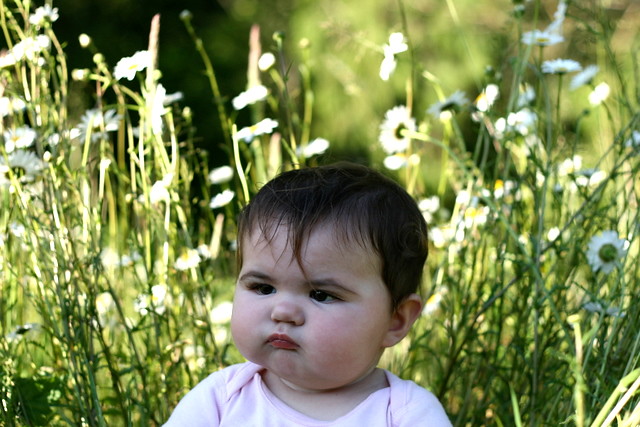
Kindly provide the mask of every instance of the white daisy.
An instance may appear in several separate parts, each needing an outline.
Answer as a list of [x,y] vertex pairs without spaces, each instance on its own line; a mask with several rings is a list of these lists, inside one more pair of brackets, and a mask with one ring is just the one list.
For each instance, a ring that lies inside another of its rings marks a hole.
[[470,102],[463,91],[459,90],[444,100],[433,104],[426,112],[437,119],[446,119],[451,117],[452,113],[460,110]]
[[174,269],[182,271],[187,270],[196,267],[201,261],[200,255],[196,249],[185,249],[182,253],[176,260],[174,264]]
[[535,100],[536,94],[534,89],[530,84],[524,83],[519,86],[519,90],[516,104],[517,108],[522,108],[528,106]]
[[404,52],[408,50],[408,45],[405,40],[406,40],[404,36],[401,32],[395,32],[390,34],[388,43],[383,46],[385,53],[389,53],[394,55],[400,53]]
[[235,196],[235,192],[231,190],[225,190],[220,193],[214,196],[211,200],[209,206],[212,209],[220,208],[226,205],[232,201]]
[[395,70],[397,63],[394,55],[404,52],[408,50],[408,44],[406,43],[404,35],[400,32],[390,34],[388,44],[383,45],[383,52],[384,56],[380,66],[379,75],[382,80],[387,81]]
[[546,46],[551,46],[560,43],[564,41],[564,37],[558,34],[548,31],[542,31],[537,29],[535,30],[523,33],[521,40],[521,42],[527,45]]
[[112,132],[118,130],[121,118],[114,109],[109,109],[103,113],[100,109],[90,109],[85,112],[82,117],[80,123],[77,127],[78,131],[77,133],[83,143],[89,134],[93,143],[101,139],[106,139],[108,136],[108,132]]
[[576,74],[572,79],[569,85],[569,90],[575,90],[580,87],[585,85],[591,83],[593,79],[599,70],[599,67],[596,65],[590,65],[585,67],[582,71]]
[[208,180],[210,184],[219,184],[228,182],[232,179],[234,175],[234,171],[232,167],[227,165],[223,165],[225,166],[218,167],[210,171],[208,175]]
[[592,237],[588,245],[586,256],[589,264],[594,272],[602,271],[603,273],[608,274],[618,265],[620,260],[625,256],[626,252],[625,247],[627,243],[625,239],[620,239],[617,232],[609,230],[601,233]]
[[395,70],[397,65],[397,62],[394,55],[385,54],[381,63],[379,71],[379,77],[384,81],[388,81],[390,77]]
[[479,112],[487,112],[493,105],[499,95],[499,87],[495,84],[488,84],[485,88],[478,96],[474,102],[475,106]]
[[255,124],[251,126],[240,129],[237,133],[237,138],[243,140],[248,143],[252,141],[255,137],[264,134],[268,134],[272,133],[274,129],[278,126],[278,122],[270,118],[266,118]]
[[125,78],[130,81],[135,77],[136,73],[145,69],[151,65],[151,53],[146,50],[136,52],[133,56],[120,59],[116,65],[114,71],[114,77],[118,80]]
[[588,99],[590,104],[593,106],[599,105],[607,99],[610,93],[610,86],[605,82],[601,82],[603,83],[598,84],[589,95]]
[[410,138],[403,135],[403,130],[416,131],[416,125],[415,120],[411,117],[409,109],[405,106],[397,106],[385,112],[385,118],[380,127],[380,131],[379,140],[384,151],[389,154],[405,151],[409,146],[410,142]]
[[580,64],[577,61],[569,59],[563,59],[559,58],[559,59],[548,60],[543,62],[541,69],[543,73],[552,74],[563,74],[580,71],[582,68]]
[[41,26],[46,22],[55,22],[59,17],[58,8],[52,8],[50,5],[46,4],[45,5],[36,9],[34,13],[29,16],[29,21],[32,25]]
[[232,100],[232,104],[235,110],[240,110],[247,106],[266,99],[268,94],[268,90],[265,86],[261,85],[256,85],[241,93]]
[[268,70],[275,64],[276,60],[274,54],[270,52],[265,52],[267,53],[262,54],[259,59],[258,62],[258,68],[263,72]]
[[0,97],[0,117],[5,117],[14,113],[23,111],[26,107],[25,102],[18,98]]
[[296,151],[296,154],[305,158],[309,158],[318,155],[322,154],[328,149],[330,145],[329,141],[323,138],[316,138],[304,146],[298,147]]
[[408,162],[407,160],[407,156],[401,153],[398,153],[388,156],[383,160],[383,164],[387,169],[392,170],[398,170],[406,166]]
[[6,157],[0,155],[0,175],[4,178],[3,182],[8,183],[7,175],[10,170],[19,182],[24,183],[34,182],[46,167],[46,165],[38,156],[31,152],[19,149],[11,153]]
[[440,208],[440,200],[438,196],[435,195],[430,197],[423,199],[418,202],[418,206],[428,224],[431,223],[433,219],[433,216],[437,213]]
[[26,38],[16,44],[7,55],[5,60],[10,62],[7,64],[12,66],[11,61],[14,63],[23,59],[33,61],[40,58],[40,53],[46,50],[48,50],[51,44],[51,39],[45,35],[37,35],[39,36]]
[[8,129],[3,133],[5,152],[10,153],[17,149],[26,148],[32,146],[35,141],[37,134],[33,129],[28,126],[23,126],[13,129]]

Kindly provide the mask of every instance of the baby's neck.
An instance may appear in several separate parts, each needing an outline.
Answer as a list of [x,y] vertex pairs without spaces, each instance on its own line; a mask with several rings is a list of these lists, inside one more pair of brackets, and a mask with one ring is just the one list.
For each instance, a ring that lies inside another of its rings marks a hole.
[[335,420],[345,415],[355,408],[371,394],[376,391],[389,386],[386,376],[381,369],[375,368],[366,375],[354,382],[336,389],[326,390],[312,390],[300,388],[268,371],[262,373],[263,382],[274,395],[284,403],[293,409],[312,418],[325,421]]

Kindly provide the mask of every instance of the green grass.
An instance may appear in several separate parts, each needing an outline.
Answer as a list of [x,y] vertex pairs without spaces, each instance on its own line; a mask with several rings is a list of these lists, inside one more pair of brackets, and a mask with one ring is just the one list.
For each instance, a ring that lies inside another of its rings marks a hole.
[[[208,373],[242,360],[229,337],[228,312],[234,281],[235,215],[262,183],[279,171],[346,158],[366,160],[400,181],[418,201],[437,195],[441,204],[429,211],[432,245],[424,288],[428,308],[407,339],[384,355],[382,365],[432,390],[441,400],[455,425],[637,425],[639,421],[640,307],[634,303],[638,292],[638,261],[640,145],[638,105],[637,34],[628,29],[629,20],[593,2],[569,4],[563,24],[565,42],[544,48],[520,42],[524,32],[549,26],[557,4],[527,2],[523,13],[515,13],[511,4],[490,13],[500,17],[500,27],[480,32],[466,3],[446,2],[434,10],[418,5],[394,4],[397,21],[380,29],[355,9],[341,15],[357,32],[336,21],[326,22],[331,37],[300,44],[277,35],[261,48],[274,54],[277,62],[265,71],[249,60],[250,86],[260,82],[269,89],[269,96],[238,113],[229,102],[237,95],[219,87],[210,54],[187,14],[182,17],[194,43],[194,67],[203,69],[215,101],[214,110],[224,132],[222,147],[235,174],[231,181],[209,182],[209,154],[194,142],[198,137],[191,121],[194,112],[177,100],[160,109],[153,98],[163,90],[160,71],[151,64],[129,80],[115,78],[114,69],[89,42],[95,65],[89,71],[68,70],[66,53],[55,37],[55,22],[29,23],[36,7],[20,0],[0,4],[0,23],[9,54],[2,57],[0,73],[2,104],[0,169],[0,422],[4,425],[160,425],[180,398]],[[385,170],[378,135],[387,109],[406,104],[417,125],[397,129],[394,136],[411,140],[396,156],[407,162],[397,170]],[[543,74],[543,61],[561,57],[600,66],[592,81],[572,91],[569,86],[574,74]],[[377,77],[385,40],[395,30],[409,35],[407,52],[397,53],[398,67],[387,83]],[[93,87],[94,116],[72,114],[71,76]],[[450,20],[456,43],[444,43],[433,28],[434,41],[424,39],[420,18],[430,14]],[[459,89],[472,101],[434,117],[425,110]],[[618,235],[593,255],[612,264],[600,271],[589,264],[589,242],[608,230]],[[242,128],[266,118],[278,120],[277,128],[246,142],[237,137]],[[491,107],[478,114],[473,101],[489,82],[498,86],[500,95]],[[299,152],[318,136],[330,139],[330,151],[316,156]],[[441,41],[466,68],[426,54]],[[311,10],[298,15],[292,25],[295,35],[317,16]],[[518,117],[520,89],[526,84],[535,95]],[[589,95],[604,82],[611,91],[602,102],[589,102]],[[209,207],[212,197],[233,190],[234,199],[219,207]],[[537,119],[516,128],[517,120],[533,113]],[[25,54],[19,49],[29,42],[42,41]],[[17,131],[33,130],[36,137],[18,137]],[[257,59],[261,49],[255,43],[248,54]]]

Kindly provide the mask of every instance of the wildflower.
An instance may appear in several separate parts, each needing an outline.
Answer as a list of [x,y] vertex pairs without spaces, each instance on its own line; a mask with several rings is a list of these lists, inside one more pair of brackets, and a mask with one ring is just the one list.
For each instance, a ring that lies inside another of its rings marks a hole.
[[558,176],[562,177],[570,175],[576,173],[576,171],[580,170],[582,166],[582,157],[579,155],[575,155],[571,158],[563,160],[558,167]]
[[478,96],[474,102],[475,106],[479,112],[487,112],[493,105],[499,94],[499,87],[495,84],[488,84],[485,88]]
[[316,138],[304,146],[298,147],[296,151],[296,154],[305,158],[309,158],[318,155],[322,154],[328,149],[330,145],[329,141],[323,138]]
[[566,1],[559,1],[557,9],[554,15],[554,19],[550,25],[544,30],[550,33],[560,35],[562,31],[562,25],[565,19],[567,7]]
[[220,208],[226,205],[232,201],[235,195],[235,192],[231,190],[225,190],[220,193],[214,196],[211,200],[209,206],[212,209]]
[[399,152],[404,151],[409,147],[410,141],[410,137],[403,135],[403,131],[407,130],[412,132],[416,130],[416,125],[415,120],[411,117],[409,109],[404,106],[397,106],[385,112],[385,118],[380,127],[380,131],[379,140],[384,151],[389,154],[393,154]]
[[398,32],[390,34],[388,44],[383,45],[383,52],[384,56],[380,67],[379,74],[380,78],[384,81],[387,81],[395,70],[397,63],[395,57],[396,54],[404,52],[408,50],[408,46],[402,33]]
[[547,237],[548,241],[552,242],[556,240],[560,235],[560,229],[557,227],[553,227],[549,229],[547,233]]
[[576,178],[575,182],[577,186],[582,187],[594,187],[598,185],[607,178],[607,173],[601,170],[591,169],[585,169],[578,172]]
[[506,119],[502,118],[498,119],[495,124],[495,128],[499,136],[503,136],[507,132],[515,132],[521,135],[525,136],[535,129],[537,118],[536,113],[527,108],[525,108],[517,112],[509,114]]
[[558,34],[548,31],[542,31],[537,29],[535,30],[523,33],[521,40],[521,42],[527,45],[546,46],[551,46],[560,43],[564,41],[564,37]]
[[158,84],[155,88],[151,102],[151,109],[150,113],[151,119],[151,130],[154,135],[161,135],[163,128],[163,123],[162,116],[168,111],[165,107],[166,90],[162,84]]
[[240,110],[247,106],[266,99],[268,94],[268,90],[265,86],[261,85],[256,85],[241,93],[232,100],[232,104],[235,110]]
[[383,49],[390,54],[394,54],[393,55],[404,52],[408,50],[408,45],[405,41],[404,35],[400,32],[395,32],[389,35],[389,42],[383,46]]
[[26,232],[26,228],[24,225],[14,221],[9,224],[8,229],[9,233],[13,235],[15,237],[20,239],[24,236]]
[[489,207],[485,206],[470,206],[465,209],[463,216],[464,224],[467,229],[469,229],[475,226],[480,225],[486,224],[490,211]]
[[273,53],[267,52],[263,54],[259,57],[258,63],[258,67],[262,72],[266,71],[272,67],[275,63],[276,59]]
[[34,61],[40,57],[40,53],[50,48],[51,40],[48,36],[44,35],[37,35],[39,36],[26,38],[14,45],[10,52],[8,53],[7,57],[11,56],[13,58],[7,58],[8,62],[12,60],[14,62],[7,65],[12,65],[16,62],[25,59],[30,61]]
[[524,83],[519,86],[519,91],[516,103],[517,108],[522,108],[527,106],[531,104],[535,99],[536,94],[534,89],[530,84]]
[[25,334],[31,331],[39,331],[41,326],[40,324],[36,323],[27,323],[23,325],[16,326],[13,331],[9,333],[6,337],[9,341],[13,341],[21,339]]
[[108,136],[108,132],[116,131],[119,127],[120,121],[122,117],[116,113],[115,109],[109,109],[103,113],[100,109],[90,109],[85,112],[82,117],[80,123],[77,127],[77,131],[83,143],[90,135],[92,143],[102,139],[106,139]]
[[591,83],[593,79],[599,70],[599,67],[595,65],[589,65],[580,72],[573,77],[570,83],[569,88],[571,90],[575,90],[580,87],[585,85]]
[[212,170],[208,175],[208,179],[210,184],[218,184],[225,183],[231,180],[234,175],[234,171],[232,167],[226,165],[224,166],[218,167]]
[[219,304],[210,311],[209,317],[212,324],[217,325],[224,325],[230,323],[233,306],[232,302],[226,301]]
[[628,139],[624,142],[625,147],[636,148],[640,147],[640,131],[633,131],[629,139]]
[[110,292],[102,292],[96,296],[95,302],[96,310],[97,314],[103,319],[106,314],[113,310],[116,306],[113,297]]
[[428,298],[422,311],[422,315],[427,316],[432,314],[439,308],[441,303],[443,299],[443,295],[447,291],[443,289],[434,293]]
[[4,175],[10,171],[12,171],[17,180],[22,183],[29,183],[35,181],[45,168],[46,165],[38,156],[31,152],[20,149],[18,149],[9,154],[6,158],[4,156],[0,156],[0,176]]
[[390,170],[399,170],[407,165],[407,156],[401,153],[397,153],[386,157],[383,161],[383,165]]
[[587,254],[587,259],[591,267],[594,272],[601,271],[608,275],[613,269],[626,254],[625,245],[626,247],[626,240],[618,238],[618,232],[609,230],[610,231],[604,231],[598,235],[592,237],[588,245]]
[[125,57],[119,60],[114,69],[114,77],[118,80],[125,78],[130,81],[135,77],[136,73],[145,69],[151,65],[151,53],[146,50],[136,52],[132,57]]
[[205,352],[204,347],[199,345],[195,346],[191,344],[189,344],[184,347],[182,356],[187,363],[191,371],[204,368],[206,364]]
[[610,88],[608,84],[603,82],[598,84],[588,96],[589,102],[592,106],[596,106],[601,104],[605,100],[608,98],[610,92]]
[[162,180],[157,181],[153,184],[151,189],[149,193],[149,201],[151,205],[156,205],[161,202],[165,202],[165,203],[170,201],[170,194],[168,188],[173,178],[173,174],[170,173],[164,176]]
[[201,259],[199,255],[197,250],[193,249],[185,249],[182,253],[176,260],[173,267],[177,270],[182,271],[194,268],[200,263]]
[[84,33],[83,33],[79,35],[78,40],[79,43],[81,47],[86,48],[90,45],[92,40],[90,36]]
[[206,244],[200,244],[196,249],[197,252],[201,259],[209,259],[213,257],[210,246]]
[[458,90],[444,100],[433,104],[426,112],[438,119],[446,119],[451,118],[452,112],[457,112],[470,102],[463,91]]
[[23,111],[26,107],[25,102],[18,98],[0,97],[0,117],[5,117],[10,115],[14,113]]
[[438,196],[435,195],[430,197],[422,199],[418,202],[418,206],[424,217],[426,222],[429,223],[433,220],[433,215],[435,215],[440,208],[440,200]]
[[134,308],[139,314],[146,315],[150,310],[160,315],[166,311],[166,305],[170,302],[170,298],[168,295],[168,287],[164,284],[160,284],[152,286],[150,295],[146,294],[142,294],[137,297],[134,302]]
[[569,59],[556,59],[544,61],[541,68],[543,73],[552,74],[564,74],[572,72],[580,71],[582,68],[580,64],[576,61]]
[[35,10],[34,14],[30,15],[29,21],[32,25],[41,26],[47,22],[55,22],[59,17],[58,8],[52,8],[50,5],[46,4],[43,7],[39,7]]
[[242,128],[238,131],[236,135],[238,139],[241,139],[248,143],[252,141],[255,137],[264,134],[268,134],[272,133],[274,129],[278,126],[278,122],[270,118],[266,118],[255,124],[251,126]]
[[32,146],[35,140],[37,133],[32,129],[28,126],[22,126],[15,129],[7,129],[3,134],[5,146],[5,150],[8,154],[12,152],[16,149],[25,148]]

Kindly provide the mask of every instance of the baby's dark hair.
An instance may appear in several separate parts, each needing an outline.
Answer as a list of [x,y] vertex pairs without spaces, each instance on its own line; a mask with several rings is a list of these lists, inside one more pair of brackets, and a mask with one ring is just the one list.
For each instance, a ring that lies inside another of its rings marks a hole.
[[372,249],[381,259],[381,276],[390,293],[393,310],[406,297],[419,289],[428,252],[427,235],[427,225],[415,201],[400,185],[376,171],[364,166],[345,162],[330,165],[284,172],[263,186],[241,213],[238,222],[238,267],[242,266],[243,241],[253,232],[259,230],[267,240],[272,238],[281,225],[288,229],[288,243],[299,263],[304,245],[312,231],[318,226],[327,225],[334,227],[336,237],[346,244],[356,243],[367,249]]

